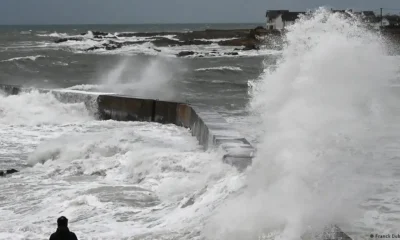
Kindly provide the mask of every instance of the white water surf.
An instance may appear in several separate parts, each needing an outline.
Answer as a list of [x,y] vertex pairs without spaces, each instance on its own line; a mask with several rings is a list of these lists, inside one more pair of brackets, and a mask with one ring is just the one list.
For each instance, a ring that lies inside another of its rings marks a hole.
[[[51,94],[41,94],[34,92],[14,96],[0,96],[1,128],[1,168],[18,168],[21,172],[5,178],[0,178],[2,189],[0,197],[0,239],[47,239],[56,228],[55,221],[59,216],[64,215],[70,219],[70,226],[80,239],[148,239],[178,238],[183,239],[192,234],[197,235],[200,230],[199,222],[203,222],[213,210],[237,185],[235,181],[238,177],[235,169],[222,163],[220,154],[216,152],[205,152],[187,130],[173,125],[163,125],[151,123],[103,121],[95,121],[85,109],[83,104],[66,104],[57,102]],[[196,200],[192,205],[182,208],[191,197]]]

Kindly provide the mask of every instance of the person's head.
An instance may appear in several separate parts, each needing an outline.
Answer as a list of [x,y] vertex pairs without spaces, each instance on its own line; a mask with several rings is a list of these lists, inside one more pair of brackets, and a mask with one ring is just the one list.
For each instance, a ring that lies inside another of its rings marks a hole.
[[58,227],[68,227],[68,219],[66,217],[62,216],[57,219],[57,223]]

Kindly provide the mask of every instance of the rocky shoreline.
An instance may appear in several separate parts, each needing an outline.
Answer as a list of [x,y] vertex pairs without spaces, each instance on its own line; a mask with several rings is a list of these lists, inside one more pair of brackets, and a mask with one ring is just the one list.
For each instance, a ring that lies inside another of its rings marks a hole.
[[[262,45],[266,46],[270,49],[281,49],[284,40],[282,36],[286,33],[275,30],[268,30],[260,26],[253,29],[209,29],[197,31],[183,32],[145,32],[123,33],[112,33],[97,31],[92,31],[75,36],[54,39],[54,43],[58,44],[70,41],[84,41],[89,39],[98,42],[98,44],[81,50],[84,52],[91,52],[97,50],[101,50],[112,51],[127,46],[141,45],[149,42],[153,44],[149,48],[157,52],[162,52],[162,47],[191,46],[202,45],[204,46],[214,44],[221,46],[233,47],[232,51],[220,53],[216,50],[210,52],[202,53],[196,52],[189,49],[180,52],[175,55],[178,57],[194,56],[199,57],[228,55],[232,56],[239,55],[240,51],[259,50]],[[393,43],[400,43],[400,28],[394,29],[385,29],[380,31],[385,39]]]
[[[148,32],[126,33],[119,33],[113,34],[105,32],[95,31],[88,33],[83,33],[79,36],[60,38],[53,41],[56,43],[61,43],[69,41],[83,41],[89,39],[99,42],[99,44],[83,50],[85,52],[90,52],[96,50],[113,50],[121,48],[125,46],[139,45],[150,42],[154,45],[153,49],[158,52],[162,51],[157,47],[169,47],[195,45],[206,45],[217,44],[220,46],[226,46],[235,47],[233,51],[231,52],[224,53],[224,55],[238,55],[238,51],[259,50],[261,45],[274,41],[280,38],[281,34],[279,31],[273,30],[267,30],[261,26],[253,29],[234,29],[230,30],[214,29],[208,29],[200,31],[182,32]],[[193,51],[183,51],[175,55],[179,57],[183,57],[198,54]],[[128,40],[127,39],[136,37],[141,39],[136,41]],[[207,55],[207,53],[199,56],[200,57]]]

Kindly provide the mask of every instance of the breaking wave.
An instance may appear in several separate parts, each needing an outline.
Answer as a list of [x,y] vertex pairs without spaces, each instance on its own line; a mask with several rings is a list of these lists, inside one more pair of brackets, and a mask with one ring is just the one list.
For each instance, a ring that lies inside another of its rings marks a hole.
[[52,124],[59,124],[71,122],[84,122],[93,119],[83,103],[62,103],[57,100],[52,93],[40,93],[37,91],[33,91],[28,93],[24,93],[17,95],[5,96],[0,93],[0,124],[11,125],[29,125]]
[[[398,132],[398,112],[396,104],[399,100],[387,86],[388,81],[397,75],[399,63],[386,56],[387,47],[381,40],[380,36],[361,27],[356,19],[348,18],[338,13],[334,14],[322,8],[309,16],[305,16],[289,28],[286,37],[287,42],[281,58],[273,69],[267,69],[258,81],[250,82],[253,97],[250,107],[263,121],[257,128],[264,133],[257,147],[258,152],[246,181],[247,188],[243,193],[227,202],[207,225],[205,235],[212,239],[256,239],[271,233],[277,239],[298,239],[307,231],[321,231],[323,227],[333,224],[338,224],[346,229],[353,224],[355,233],[368,234],[376,232],[379,225],[384,227],[378,229],[386,232],[394,229],[395,221],[376,222],[376,220],[360,221],[367,210],[362,209],[358,206],[375,194],[384,178],[382,173],[397,173],[391,167],[393,159],[398,159],[400,152],[396,151],[389,153],[384,149],[392,144],[381,139],[391,131]],[[389,207],[387,201],[383,200],[377,205]],[[388,191],[385,200],[390,199],[392,194]]]
[[10,62],[23,60],[27,60],[34,61],[39,58],[44,58],[47,56],[39,55],[34,55],[36,56],[32,56],[18,57],[12,58],[5,60],[0,61],[1,62]]

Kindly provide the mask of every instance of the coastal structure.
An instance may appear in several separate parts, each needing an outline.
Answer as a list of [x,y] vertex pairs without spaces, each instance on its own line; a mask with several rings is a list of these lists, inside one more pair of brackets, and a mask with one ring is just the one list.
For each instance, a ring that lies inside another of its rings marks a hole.
[[50,93],[61,102],[68,103],[84,103],[89,112],[96,116],[98,120],[135,121],[140,121],[155,122],[163,124],[173,124],[190,129],[192,134],[206,150],[214,148],[219,150],[222,154],[222,161],[226,163],[234,166],[239,170],[244,170],[252,164],[252,160],[255,155],[256,151],[250,143],[239,132],[232,128],[224,118],[217,112],[213,111],[206,107],[177,102],[146,98],[140,98],[112,93],[102,93],[63,89],[39,89],[0,84],[0,91],[8,95],[17,95],[21,93],[35,91],[42,93]]
[[291,12],[288,10],[268,10],[266,13],[266,28],[270,30],[282,30],[286,27],[294,23],[297,18],[298,18],[300,14],[305,14],[305,12]]

